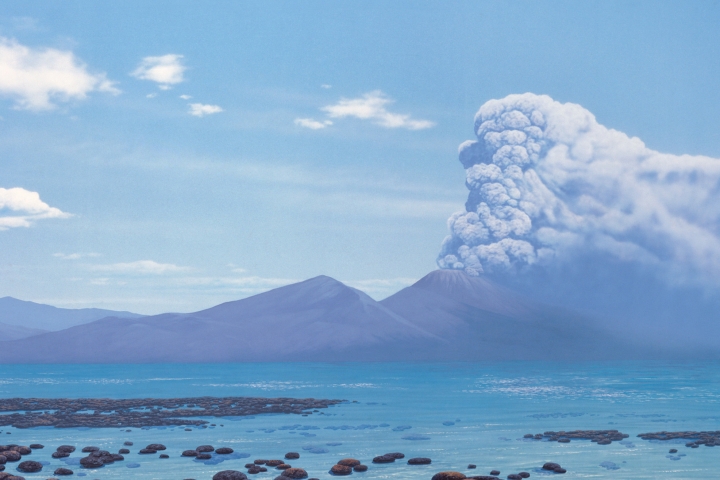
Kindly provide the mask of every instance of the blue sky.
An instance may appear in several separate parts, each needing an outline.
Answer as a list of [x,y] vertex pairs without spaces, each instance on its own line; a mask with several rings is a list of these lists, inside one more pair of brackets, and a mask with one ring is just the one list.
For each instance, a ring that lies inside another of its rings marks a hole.
[[[0,188],[8,189],[3,215],[13,218],[0,233],[0,294],[69,307],[92,306],[133,310],[142,313],[195,310],[324,273],[383,298],[435,268],[448,217],[466,203],[465,171],[457,159],[458,145],[473,136],[473,117],[483,103],[515,93],[547,94],[558,102],[575,102],[594,114],[600,124],[640,138],[649,148],[662,152],[720,157],[720,88],[720,2],[152,2],[5,2],[0,7],[0,153]],[[28,76],[11,81],[9,73]]]

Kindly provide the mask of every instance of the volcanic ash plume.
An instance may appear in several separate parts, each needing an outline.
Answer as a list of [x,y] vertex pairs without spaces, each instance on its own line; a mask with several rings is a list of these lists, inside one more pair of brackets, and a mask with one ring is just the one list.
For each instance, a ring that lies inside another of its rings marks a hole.
[[453,214],[448,221],[450,233],[443,242],[438,264],[441,268],[460,269],[471,275],[500,270],[518,271],[533,265],[568,259],[578,254],[603,252],[622,260],[657,266],[676,278],[717,281],[720,268],[720,160],[708,157],[664,154],[649,149],[638,139],[600,125],[589,111],[576,104],[561,104],[548,97],[527,93],[490,101],[483,105],[475,116],[476,141],[467,141],[460,145],[459,158],[466,170],[466,183],[469,193],[464,211]]

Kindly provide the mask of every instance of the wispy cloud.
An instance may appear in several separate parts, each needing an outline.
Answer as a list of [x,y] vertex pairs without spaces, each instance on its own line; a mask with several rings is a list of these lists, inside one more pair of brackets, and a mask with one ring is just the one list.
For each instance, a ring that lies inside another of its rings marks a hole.
[[90,73],[86,65],[77,59],[73,52],[49,48],[35,49],[22,45],[14,40],[0,37],[0,95],[15,99],[15,108],[38,111],[53,109],[57,102],[85,99],[89,93],[96,91],[118,94],[120,92],[104,73]]
[[159,275],[173,273],[184,272],[191,269],[187,267],[178,266],[174,264],[160,263],[150,260],[141,260],[133,262],[98,265],[91,266],[90,269],[94,271],[121,274],[142,274]]
[[131,74],[136,78],[156,82],[160,88],[165,90],[171,88],[171,86],[180,83],[184,81],[184,73],[186,69],[182,62],[183,55],[173,54],[167,54],[160,56],[151,56],[145,57]]
[[388,296],[400,290],[417,282],[418,278],[400,277],[395,278],[377,279],[356,280],[344,282],[349,286],[360,290],[374,297],[383,297]]
[[64,260],[77,260],[83,258],[89,258],[102,256],[98,253],[94,253],[73,253],[69,254],[61,253],[54,253],[53,256]]
[[376,90],[365,94],[358,98],[347,99],[343,98],[336,104],[325,106],[321,110],[327,113],[330,118],[342,118],[351,117],[363,120],[369,120],[382,127],[389,128],[402,128],[410,130],[418,130],[430,128],[436,125],[434,122],[427,120],[418,120],[414,119],[408,114],[399,114],[388,111],[386,107],[395,102],[380,90]]
[[[38,193],[26,190],[22,188],[9,188],[11,189],[0,188],[0,230],[19,227],[29,227],[36,221],[41,219],[58,218],[69,218],[71,214],[66,213],[55,207],[51,207],[41,200]],[[10,215],[3,216],[3,212],[10,213]]]
[[295,125],[314,130],[323,129],[333,124],[333,122],[329,120],[322,121],[318,121],[310,118],[298,118],[294,120]]
[[199,103],[190,104],[190,109],[188,113],[194,116],[201,117],[222,112],[223,110],[220,106],[216,105],[203,104]]
[[191,95],[183,94],[178,97],[184,100],[188,100],[192,98],[192,96]]

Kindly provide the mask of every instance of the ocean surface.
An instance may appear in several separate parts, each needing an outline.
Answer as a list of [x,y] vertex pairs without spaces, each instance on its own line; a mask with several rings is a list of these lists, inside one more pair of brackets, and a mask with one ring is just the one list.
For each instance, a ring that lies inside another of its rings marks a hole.
[[[531,472],[531,478],[555,476],[538,470],[545,461],[559,462],[568,472],[559,478],[638,479],[695,479],[720,478],[720,447],[686,448],[684,440],[673,443],[641,440],[637,435],[644,432],[692,430],[720,430],[720,364],[662,364],[658,363],[556,364],[522,362],[491,364],[303,364],[43,365],[0,365],[0,397],[129,398],[215,396],[251,396],[344,399],[348,401],[309,416],[281,415],[208,419],[218,427],[192,428],[103,429],[1,428],[0,444],[43,444],[47,447],[25,458],[48,462],[41,473],[22,475],[27,479],[47,479],[57,467],[68,467],[87,479],[211,479],[214,473],[228,469],[247,471],[242,466],[256,458],[281,459],[287,451],[300,452],[301,458],[288,463],[307,470],[311,477],[330,478],[329,470],[339,458],[354,457],[371,467],[364,473],[352,473],[351,479],[429,479],[442,470],[456,470],[469,475],[487,475],[493,468],[501,471],[500,479],[520,471]],[[523,434],[577,429],[616,429],[631,436],[624,441],[603,446],[584,440],[562,443],[523,439]],[[126,460],[93,471],[79,468],[80,448],[91,444],[116,453],[125,440],[135,442]],[[205,463],[180,456],[181,451],[205,444],[233,447],[235,455],[219,464],[217,458]],[[170,459],[138,454],[137,450],[150,443],[165,443]],[[388,464],[372,465],[372,457],[389,452],[403,452],[407,459]],[[50,454],[62,443],[79,447],[69,459],[53,460]],[[405,464],[408,457],[431,457],[432,465],[412,466]],[[249,478],[272,479],[282,472],[272,469]],[[15,473],[17,464],[8,463],[6,472]],[[669,448],[678,448],[678,454],[669,454]]]

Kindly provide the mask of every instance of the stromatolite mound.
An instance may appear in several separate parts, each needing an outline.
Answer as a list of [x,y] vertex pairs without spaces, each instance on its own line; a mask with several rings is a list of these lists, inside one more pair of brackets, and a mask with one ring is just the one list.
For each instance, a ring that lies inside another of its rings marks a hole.
[[25,480],[25,477],[12,475],[7,473],[0,473],[0,480]]
[[212,457],[212,455],[208,453],[198,453],[196,457],[197,460],[210,460]]
[[212,480],[247,480],[247,476],[243,473],[238,471],[232,470],[227,470],[216,473],[212,478]]
[[195,450],[199,453],[205,453],[212,452],[215,450],[213,446],[209,445],[200,445],[202,446],[198,446]]
[[380,464],[385,463],[391,463],[395,461],[395,457],[384,455],[380,455],[382,456],[377,456],[373,458],[372,462]]
[[15,446],[13,449],[22,455],[28,455],[32,453],[32,450],[26,446]]
[[431,459],[426,457],[417,457],[409,459],[407,463],[410,465],[424,465],[431,464]]
[[298,468],[289,468],[284,471],[281,476],[291,479],[304,479],[308,477],[307,473],[304,469]]
[[38,472],[42,470],[42,464],[36,461],[23,461],[17,466],[18,471],[25,473],[34,473]]
[[384,456],[388,456],[397,459],[401,459],[405,457],[406,456],[402,453],[398,452],[394,452],[392,453],[388,453],[384,454]]
[[291,465],[283,463],[277,466],[276,467],[277,470],[286,470],[290,468],[292,468]]
[[56,451],[60,452],[71,453],[75,452],[76,448],[74,446],[68,445],[62,445],[58,447],[57,447]]
[[66,468],[60,467],[62,468],[59,468],[54,471],[54,475],[60,476],[73,475],[74,473],[73,471],[67,468]]
[[300,456],[298,452],[289,452],[285,454],[285,459],[299,459],[300,457]]
[[443,471],[445,472],[440,472],[436,474],[432,477],[432,480],[462,480],[466,478],[464,474],[454,471]]
[[31,444],[30,443],[29,448],[34,450],[37,449],[43,449],[44,447],[44,445],[40,444]]
[[140,454],[156,454],[157,452],[158,451],[154,449],[144,448],[139,451]]
[[263,465],[267,463],[267,460],[261,459],[255,459],[253,463],[257,465]]
[[166,446],[162,444],[154,443],[155,444],[150,444],[146,446],[146,449],[151,450],[159,451],[163,451],[166,450]]
[[269,466],[270,467],[276,467],[279,465],[284,464],[284,462],[283,460],[279,460],[275,459],[273,460],[269,460],[265,461],[265,465]]
[[518,475],[522,478],[528,478],[530,477],[530,473],[528,472],[519,472]]
[[81,452],[86,453],[90,453],[101,450],[99,449],[101,448],[94,446],[87,446],[83,448],[82,448]]
[[337,462],[338,465],[342,465],[350,467],[353,467],[357,465],[360,465],[362,463],[358,460],[353,458],[345,458]]
[[14,450],[9,450],[2,453],[2,454],[6,459],[7,462],[14,462],[18,461],[22,458],[21,454]]
[[352,472],[352,468],[348,466],[336,464],[330,470],[330,474],[335,475],[341,476],[350,475]]
[[118,452],[120,454],[130,454],[130,450],[125,448],[120,448]]
[[57,451],[51,455],[51,457],[56,459],[69,457],[70,455],[71,454],[67,452]]
[[163,454],[159,455],[159,458],[162,459],[168,459],[169,457],[169,455],[167,454]]
[[215,453],[221,455],[230,454],[234,453],[234,450],[232,448],[226,447],[222,447],[215,450]]
[[80,464],[85,468],[91,469],[104,467],[105,463],[100,458],[94,457],[88,456],[90,457],[84,457],[80,459]]
[[368,470],[368,466],[361,464],[353,466],[353,470],[356,472],[364,472]]
[[542,467],[543,470],[553,471],[556,473],[566,473],[566,470],[561,467],[558,463],[552,462],[546,462]]
[[182,452],[181,456],[186,457],[196,457],[198,454],[199,453],[195,450],[186,450]]

